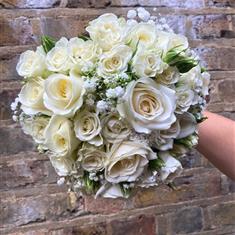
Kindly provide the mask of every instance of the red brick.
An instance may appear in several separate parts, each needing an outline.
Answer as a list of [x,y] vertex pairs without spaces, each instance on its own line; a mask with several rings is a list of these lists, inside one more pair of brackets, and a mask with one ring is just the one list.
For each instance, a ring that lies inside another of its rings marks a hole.
[[87,196],[84,196],[85,204],[85,211],[94,213],[107,214],[115,213],[121,211],[128,208],[127,207],[128,202],[124,199],[119,198],[114,200],[109,198],[104,198],[100,197],[96,199],[95,200],[93,196]]
[[19,159],[11,160],[0,163],[0,170],[1,168],[0,175],[1,180],[0,183],[0,191],[5,190],[4,191],[21,187],[21,188],[25,188],[34,186],[34,185],[55,183],[57,178],[58,178],[49,160],[42,159],[42,158],[34,154],[33,153],[31,159],[29,154],[25,153],[25,156],[19,157]]
[[2,200],[1,205],[0,221],[1,221],[3,227],[12,227],[29,224],[29,223],[47,221],[57,221],[63,218],[67,217],[74,217],[77,213],[83,209],[83,205],[79,203],[82,201],[77,201],[76,209],[71,211],[68,194],[66,193],[57,193],[55,194],[48,194],[31,197],[23,198],[15,198],[14,196],[6,198],[5,200]]
[[121,235],[125,234],[132,235],[144,235],[142,234],[149,235],[155,235],[156,233],[156,229],[155,218],[152,216],[142,215],[138,215],[140,216],[134,217],[135,216],[126,219],[118,220],[119,219],[111,221],[112,233],[110,234],[115,235]]
[[209,207],[209,212],[211,216],[211,222],[214,227],[227,225],[231,225],[235,226],[235,201],[231,201],[233,202],[227,202],[212,206],[213,207]]
[[22,130],[20,128],[16,128],[16,126],[13,126],[9,127],[0,127],[0,134],[1,138],[0,145],[0,155],[7,155],[16,154],[20,152],[27,151],[32,151],[34,148],[34,144],[32,138],[27,135],[23,134]]
[[201,170],[191,170],[186,174],[179,177],[174,181],[176,188],[175,190],[170,189],[169,187],[164,185],[147,189],[139,190],[135,196],[134,194],[133,201],[133,207],[144,207],[152,205],[160,205],[187,201],[195,199],[212,197],[217,196],[222,194],[222,191],[220,183],[221,179],[219,173],[213,169],[207,169],[200,171]]
[[192,23],[188,22],[188,27],[186,35],[191,38],[215,38],[222,37],[226,36],[225,32],[231,31],[231,24],[230,19],[231,17],[224,15],[205,15],[203,16],[190,16],[188,20],[192,21],[190,22]]
[[13,19],[4,18],[4,16],[1,16],[0,21],[1,32],[0,39],[0,46],[9,45],[28,44],[35,43],[33,36],[32,26],[29,19],[27,17],[21,16],[17,18]]
[[59,5],[60,0],[52,0],[40,1],[36,1],[18,0],[2,0],[2,2],[1,3],[4,8],[38,8],[47,8],[57,6]]

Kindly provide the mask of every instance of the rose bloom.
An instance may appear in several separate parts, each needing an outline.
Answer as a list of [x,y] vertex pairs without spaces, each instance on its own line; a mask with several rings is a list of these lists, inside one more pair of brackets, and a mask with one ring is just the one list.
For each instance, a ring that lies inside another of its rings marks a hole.
[[110,143],[115,143],[120,142],[129,136],[130,132],[131,132],[129,127],[127,123],[122,119],[120,117],[117,113],[110,113],[110,114],[103,116],[101,123],[102,125],[102,135],[103,135],[105,140]]
[[99,49],[96,43],[91,40],[84,41],[83,39],[75,37],[76,38],[71,38],[68,43],[68,48],[69,56],[72,62],[81,66],[84,64],[89,63],[94,63],[97,59],[98,55],[100,55],[101,51],[100,47]]
[[128,43],[130,43],[131,47],[135,49],[138,43],[139,46],[142,46],[146,48],[149,48],[155,45],[157,37],[156,31],[156,27],[153,25],[146,23],[142,23],[144,22],[137,24],[130,28],[127,34],[126,41]]
[[64,37],[63,37],[58,41],[56,42],[55,47],[52,48],[47,54],[46,58],[46,62],[48,70],[55,72],[64,72],[68,71],[71,67],[72,66],[69,55],[68,46],[68,40]]
[[108,182],[114,183],[125,182],[123,181],[131,182],[136,181],[138,177],[142,174],[143,170],[147,167],[149,160],[156,159],[157,155],[147,146],[141,143],[128,141],[126,141],[113,145],[109,154],[107,164],[105,168],[105,177]]
[[22,88],[19,94],[19,101],[22,103],[21,108],[24,112],[25,114],[29,115],[33,115],[38,113],[49,114],[51,113],[45,106],[43,102],[43,97],[45,80],[39,77],[38,78],[30,79]]
[[144,48],[141,49],[139,49],[133,59],[132,66],[133,71],[137,76],[142,77],[155,77],[157,73],[158,74],[162,73],[168,66],[167,64],[163,62],[158,52],[154,50],[147,50]]
[[177,139],[184,138],[192,134],[196,131],[197,127],[197,123],[195,117],[190,113],[186,112],[181,115],[177,115],[177,117],[180,127],[180,131],[178,135],[177,136],[176,135]]
[[78,113],[74,120],[74,127],[75,133],[78,139],[79,139],[82,141],[86,141],[91,144],[98,146],[102,145],[103,141],[103,139],[101,135],[100,134],[101,130],[101,126],[99,118],[97,113],[88,111],[89,110],[82,110],[84,111]]
[[82,78],[78,76],[76,77],[71,75],[67,76],[63,74],[53,74],[46,79],[45,84],[45,92],[43,97],[44,101],[44,105],[55,114],[56,114],[69,117],[73,116],[78,109],[82,106],[83,102],[83,96],[85,92],[85,90],[83,86],[83,82],[84,83]]
[[158,48],[162,50],[164,56],[170,49],[180,46],[180,50],[181,48],[182,50],[188,48],[189,44],[188,45],[188,40],[185,36],[173,33],[166,32],[162,31],[157,31],[157,37],[156,44]]
[[72,122],[68,119],[64,117],[60,116],[53,116],[45,130],[45,146],[54,154],[52,155],[61,156],[68,156],[72,154],[73,152],[77,147],[79,142],[75,135]]
[[86,30],[89,34],[92,40],[98,43],[98,44],[104,51],[108,51],[109,50],[114,46],[121,43],[123,41],[125,34],[125,30],[126,22],[124,18],[119,18],[115,15],[110,13],[107,13],[100,16],[96,19],[90,22]]
[[89,172],[97,172],[103,170],[105,166],[105,163],[107,159],[106,153],[104,152],[102,148],[98,148],[88,144],[83,144],[82,148],[78,151],[78,162],[81,162],[81,165],[83,169]]
[[49,122],[50,118],[46,116],[35,116],[33,117],[26,117],[22,119],[20,119],[20,123],[25,134],[31,135],[36,143],[39,144],[43,144],[45,140],[45,130]]
[[45,59],[45,53],[42,48],[43,47],[38,47],[36,51],[28,50],[21,54],[19,60],[17,64],[16,69],[19,75],[23,77],[33,77],[42,76],[46,68]]
[[171,124],[175,122],[176,118],[174,114],[176,101],[175,92],[171,89],[165,86],[157,84],[156,82],[149,78],[143,78],[132,82],[127,86],[126,91],[123,97],[124,101],[117,106],[118,111],[122,117],[129,121],[131,125],[132,125],[136,132],[149,134],[153,130],[164,130],[170,128]]
[[157,83],[160,83],[164,85],[169,86],[176,83],[176,81],[177,83],[180,77],[180,74],[177,68],[175,67],[173,67],[169,66],[166,70],[162,71],[164,72],[160,74],[157,74],[156,79],[155,79]]
[[97,72],[99,76],[104,77],[109,77],[115,75],[119,73],[125,72],[127,69],[128,63],[132,56],[132,52],[131,48],[125,45],[119,45],[113,48],[112,49],[112,50],[108,52],[103,54],[100,58],[100,60],[98,64]]
[[171,156],[170,152],[166,151],[163,152],[159,152],[159,156],[164,162],[165,164],[166,165],[161,168],[159,174],[160,172],[160,177],[162,181],[166,181],[169,182],[173,180],[174,178],[180,174],[182,170],[182,166],[180,162],[175,158],[172,156]]
[[181,114],[187,111],[193,103],[195,96],[193,91],[187,86],[180,86],[176,88],[177,103],[176,112],[177,113]]
[[66,156],[49,156],[50,161],[55,170],[58,175],[62,177],[63,176],[67,176],[71,174],[74,169],[75,159],[74,161],[75,157],[74,152],[72,155]]

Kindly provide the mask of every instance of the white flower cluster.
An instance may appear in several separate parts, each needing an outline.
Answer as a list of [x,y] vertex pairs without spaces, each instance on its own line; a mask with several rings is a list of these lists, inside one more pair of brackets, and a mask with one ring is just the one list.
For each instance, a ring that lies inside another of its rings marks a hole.
[[25,133],[31,135],[38,146],[39,151],[47,153],[53,166],[60,177],[58,184],[68,183],[72,190],[86,192],[105,197],[127,197],[134,187],[148,187],[173,180],[174,176],[180,172],[182,168],[181,164],[177,158],[185,153],[197,143],[197,123],[203,120],[202,111],[205,105],[205,97],[208,93],[209,75],[200,65],[194,52],[188,48],[188,41],[186,37],[173,33],[167,24],[165,19],[153,16],[142,7],[135,10],[130,10],[127,15],[128,21],[113,14],[105,14],[90,22],[86,29],[88,36],[76,37],[68,40],[64,37],[57,42],[46,36],[42,39],[42,45],[34,51],[29,50],[21,54],[17,67],[18,74],[24,78],[24,84],[18,96],[11,106],[14,112],[13,119],[19,121]]

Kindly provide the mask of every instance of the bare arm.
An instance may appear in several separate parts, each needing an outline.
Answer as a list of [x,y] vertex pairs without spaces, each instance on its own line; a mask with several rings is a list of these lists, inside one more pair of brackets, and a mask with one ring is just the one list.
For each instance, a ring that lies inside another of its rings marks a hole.
[[235,122],[231,120],[215,114],[208,112],[203,113],[209,118],[199,125],[199,143],[197,149],[214,165],[225,174],[235,181]]

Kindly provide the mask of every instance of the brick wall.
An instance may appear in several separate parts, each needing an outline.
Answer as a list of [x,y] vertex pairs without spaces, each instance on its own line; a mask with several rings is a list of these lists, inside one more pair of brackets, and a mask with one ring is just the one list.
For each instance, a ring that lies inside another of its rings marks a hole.
[[126,13],[129,8],[142,5],[147,7],[151,12],[155,6],[158,12],[165,16],[176,32],[182,33],[189,37],[191,46],[196,48],[212,75],[211,90],[211,99],[208,109],[226,116],[235,120],[235,0],[107,0],[91,1],[74,0],[0,0],[0,125],[0,234],[23,235],[70,235],[74,234],[85,235],[114,235],[125,234],[130,235],[203,234],[208,235],[235,234],[235,184],[212,166],[198,152],[193,152],[183,159],[184,171],[182,175],[176,179],[176,191],[164,186],[159,188],[147,189],[137,193],[133,198],[126,200],[115,200],[99,199],[95,201],[90,197],[76,199],[72,193],[68,194],[65,187],[56,186],[56,175],[46,157],[36,153],[31,139],[22,133],[18,126],[11,121],[10,104],[20,89],[20,78],[16,75],[15,67],[20,53],[30,48],[35,48],[39,38],[44,33],[58,38],[64,35],[68,37],[76,36],[83,31],[85,26],[89,20],[105,12],[113,12],[120,15]]

